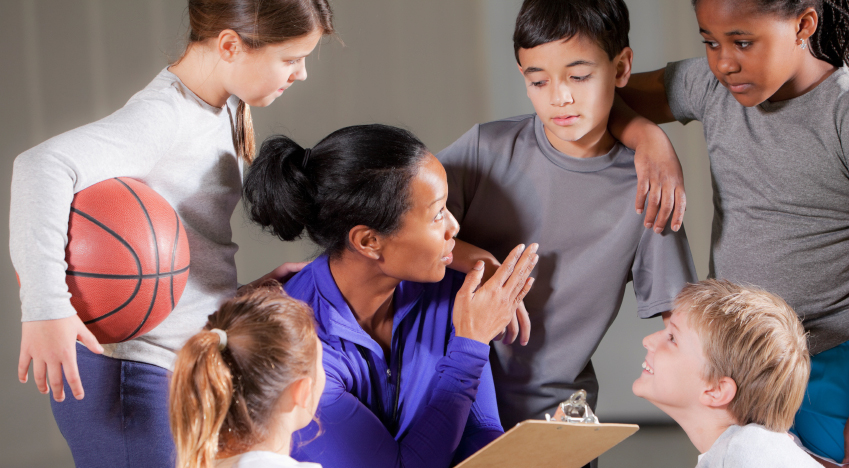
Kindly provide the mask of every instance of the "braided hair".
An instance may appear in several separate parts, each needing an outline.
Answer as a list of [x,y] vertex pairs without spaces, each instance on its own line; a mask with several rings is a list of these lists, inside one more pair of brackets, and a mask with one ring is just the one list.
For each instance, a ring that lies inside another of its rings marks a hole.
[[[849,63],[849,0],[751,0],[759,12],[776,14],[786,17],[792,17],[800,15],[808,8],[814,8],[819,19],[817,30],[809,39],[810,49],[814,57],[840,68],[844,63]],[[698,0],[692,0],[694,7]]]

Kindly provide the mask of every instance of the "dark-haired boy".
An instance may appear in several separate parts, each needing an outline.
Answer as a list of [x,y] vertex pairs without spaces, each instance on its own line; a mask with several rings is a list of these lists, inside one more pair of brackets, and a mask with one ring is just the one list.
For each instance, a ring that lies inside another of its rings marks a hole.
[[590,403],[595,407],[598,385],[590,359],[621,305],[627,281],[633,281],[639,316],[646,319],[671,310],[675,296],[687,282],[698,281],[684,231],[656,233],[643,227],[641,216],[633,214],[633,197],[638,185],[633,152],[614,139],[607,127],[616,87],[625,86],[631,73],[632,50],[628,47],[629,14],[622,0],[525,0],[517,20],[513,43],[517,61],[536,113],[477,125],[437,156],[448,171],[449,194],[448,207],[461,223],[460,238],[503,259],[516,243],[540,243],[535,286],[524,300],[533,326],[527,347],[495,343],[491,357],[500,414],[505,429],[527,418],[540,418],[578,389],[587,389]]

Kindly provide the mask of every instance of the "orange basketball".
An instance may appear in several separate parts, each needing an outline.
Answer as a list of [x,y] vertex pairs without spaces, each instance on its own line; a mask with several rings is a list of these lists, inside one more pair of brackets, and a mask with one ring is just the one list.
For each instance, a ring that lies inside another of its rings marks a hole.
[[66,281],[72,296],[71,301],[79,316],[100,343],[116,343],[137,337],[153,329],[169,315],[179,300],[188,279],[190,262],[188,239],[180,218],[166,200],[141,182],[127,178],[115,178],[98,183],[76,194],[71,206],[66,257],[68,266]]

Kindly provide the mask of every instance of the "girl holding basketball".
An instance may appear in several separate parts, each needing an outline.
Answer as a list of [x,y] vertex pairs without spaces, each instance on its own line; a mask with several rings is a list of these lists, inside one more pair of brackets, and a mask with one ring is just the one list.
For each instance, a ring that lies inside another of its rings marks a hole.
[[[173,466],[174,448],[167,420],[167,375],[177,351],[190,336],[202,327],[209,312],[236,293],[237,283],[234,257],[237,247],[232,241],[229,221],[240,196],[243,165],[251,162],[255,147],[248,105],[267,106],[296,81],[307,79],[305,60],[323,35],[333,33],[330,8],[326,0],[189,0],[190,42],[181,60],[160,72],[153,81],[111,116],[48,140],[20,155],[14,164],[10,220],[12,260],[20,278],[23,319],[19,379],[25,383],[30,362],[38,389],[44,393],[53,390],[53,414],[72,451],[76,466],[132,466],[155,467]],[[191,249],[191,271],[180,302],[168,318],[149,333],[129,341],[101,347],[76,315],[64,280],[69,208],[74,194],[100,181],[120,176],[138,179],[164,197],[176,210],[184,224]],[[283,275],[290,268],[285,265],[272,274]],[[76,398],[64,398],[67,391]]]
[[270,282],[226,302],[209,318],[204,330],[190,338],[177,356],[170,388],[170,421],[176,444],[177,468],[318,467],[312,463],[298,463],[289,456],[292,433],[312,422],[325,382],[321,343],[318,339],[311,309],[305,304],[287,296],[277,282]]
[[[755,284],[781,296],[798,312],[809,335],[812,369],[806,396],[795,420],[793,430],[812,453],[840,462],[849,462],[849,301],[849,117],[849,2],[842,0],[692,0],[708,57],[671,63],[664,69],[633,75],[620,94],[629,105],[655,123],[701,120],[707,142],[713,180],[715,209],[711,254],[711,276]],[[636,131],[653,124],[635,118],[629,123]]]

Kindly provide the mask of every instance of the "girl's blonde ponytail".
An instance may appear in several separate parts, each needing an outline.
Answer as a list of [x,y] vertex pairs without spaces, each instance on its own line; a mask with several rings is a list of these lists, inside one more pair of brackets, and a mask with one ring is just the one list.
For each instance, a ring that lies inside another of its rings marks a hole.
[[171,428],[177,451],[177,468],[212,468],[219,449],[219,433],[227,415],[233,394],[232,375],[219,350],[219,338],[216,333],[206,330],[189,339],[177,356],[174,373],[171,379],[169,409]]

